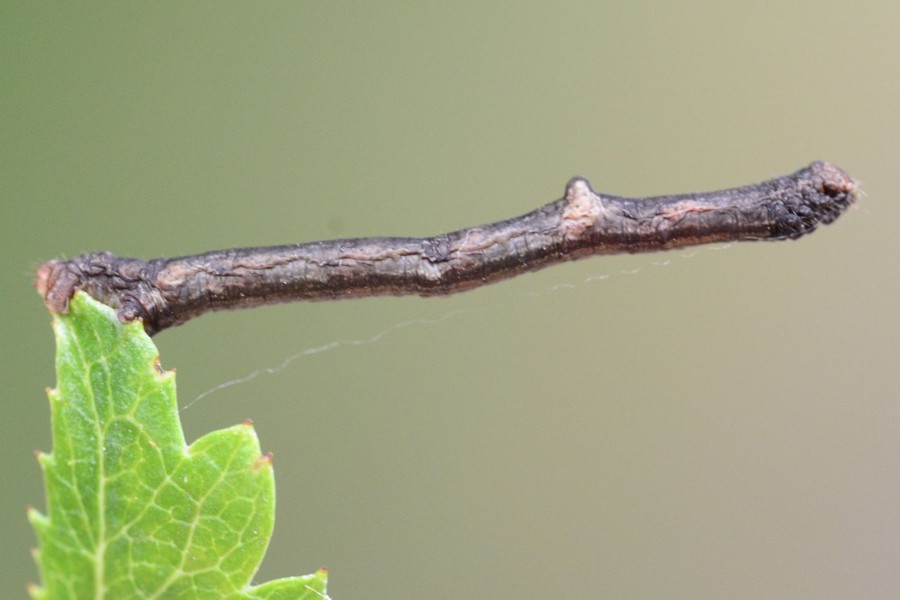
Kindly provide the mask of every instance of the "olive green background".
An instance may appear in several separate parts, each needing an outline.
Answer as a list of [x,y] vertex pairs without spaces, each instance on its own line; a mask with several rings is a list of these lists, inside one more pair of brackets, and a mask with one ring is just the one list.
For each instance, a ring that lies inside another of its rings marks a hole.
[[836,162],[861,180],[868,197],[837,222],[798,242],[737,244],[664,254],[590,259],[447,299],[404,298],[290,305],[208,316],[157,336],[164,366],[176,369],[182,407],[216,385],[271,367],[256,377],[205,396],[182,413],[187,438],[253,418],[264,450],[276,453],[277,530],[257,580],[329,568],[334,598],[896,598],[900,593],[900,288],[898,284],[900,4],[884,2],[483,2],[62,4],[4,2],[0,8],[0,201],[3,231],[1,595],[18,598],[38,575],[28,552],[35,542],[24,508],[43,505],[42,479],[32,452],[50,449],[46,388],[55,381],[49,316],[30,284],[42,260],[96,250],[149,258],[215,249],[366,235],[428,235],[520,214],[561,195],[566,179],[580,173],[609,194],[644,195],[715,189],[782,175],[819,158]]

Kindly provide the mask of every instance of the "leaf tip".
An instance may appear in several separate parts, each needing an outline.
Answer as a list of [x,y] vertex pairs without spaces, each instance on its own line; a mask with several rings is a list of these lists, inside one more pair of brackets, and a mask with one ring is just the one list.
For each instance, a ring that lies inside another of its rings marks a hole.
[[260,456],[257,460],[254,465],[254,470],[256,471],[261,469],[267,467],[271,468],[272,464],[273,464],[274,456],[272,452]]
[[52,465],[53,459],[53,455],[49,453],[39,450],[35,450],[34,455],[42,469],[46,470]]
[[29,506],[27,509],[26,514],[28,520],[39,534],[48,528],[50,523],[48,517],[33,507]]
[[26,589],[29,595],[32,599],[38,600],[46,597],[46,592],[45,588],[33,583],[27,585]]

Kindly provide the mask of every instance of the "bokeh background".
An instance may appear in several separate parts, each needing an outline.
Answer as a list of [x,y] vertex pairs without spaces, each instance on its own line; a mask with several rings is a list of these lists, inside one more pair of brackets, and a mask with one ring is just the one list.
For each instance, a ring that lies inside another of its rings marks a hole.
[[589,259],[448,299],[405,298],[290,305],[208,316],[157,336],[164,367],[177,368],[181,406],[223,383],[271,370],[203,396],[182,413],[187,439],[253,418],[264,450],[276,453],[277,529],[257,581],[329,567],[334,598],[897,598],[900,594],[900,341],[898,266],[900,94],[900,3],[884,2],[485,2],[60,4],[5,2],[0,6],[0,204],[2,208],[3,472],[0,587],[13,598],[38,576],[28,551],[35,543],[24,509],[45,504],[35,449],[50,450],[47,388],[55,382],[50,318],[30,284],[34,269],[45,259],[96,250],[149,258],[215,249],[366,235],[428,235],[517,215],[560,196],[569,176],[583,174],[602,192],[645,195],[726,188],[790,172],[816,159],[833,160],[861,180],[868,197],[837,222],[798,242],[737,244],[663,254]]

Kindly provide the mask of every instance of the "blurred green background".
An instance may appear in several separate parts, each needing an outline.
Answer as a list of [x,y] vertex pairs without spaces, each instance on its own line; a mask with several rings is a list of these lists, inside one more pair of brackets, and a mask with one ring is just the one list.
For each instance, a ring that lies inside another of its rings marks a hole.
[[818,158],[836,162],[861,180],[868,197],[835,224],[797,242],[735,245],[651,255],[591,259],[447,299],[406,298],[291,305],[209,316],[157,336],[164,367],[176,368],[182,407],[216,386],[270,367],[275,369],[206,395],[182,413],[187,438],[253,418],[264,450],[275,452],[278,493],[276,532],[258,581],[329,567],[334,598],[895,598],[900,596],[900,288],[898,284],[900,4],[884,2],[227,3],[155,4],[4,2],[0,7],[0,101],[3,309],[3,465],[1,594],[17,598],[38,575],[28,551],[36,542],[25,516],[26,505],[44,506],[41,476],[32,452],[50,449],[46,387],[55,384],[50,318],[31,285],[33,271],[43,260],[97,250],[148,258],[223,248],[370,235],[429,235],[520,214],[560,196],[568,177],[585,174],[599,190],[626,196],[726,188],[788,173]]

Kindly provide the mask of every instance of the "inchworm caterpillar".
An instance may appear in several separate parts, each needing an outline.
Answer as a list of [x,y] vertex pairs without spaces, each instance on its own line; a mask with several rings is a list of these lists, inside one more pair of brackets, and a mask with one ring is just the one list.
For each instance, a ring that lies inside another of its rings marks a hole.
[[831,163],[817,162],[795,173],[748,186],[711,192],[642,198],[625,198],[595,192],[585,178],[575,177],[567,184],[564,197],[520,217],[426,238],[377,237],[334,240],[263,248],[230,249],[170,259],[143,260],[117,257],[107,252],[87,254],[66,260],[52,260],[39,267],[35,284],[50,311],[66,312],[68,301],[78,289],[117,309],[120,321],[142,320],[149,335],[211,311],[298,300],[323,300],[388,295],[445,295],[467,290],[555,264],[592,255],[657,251],[712,242],[795,239],[835,219],[860,196],[858,185],[847,173]]

